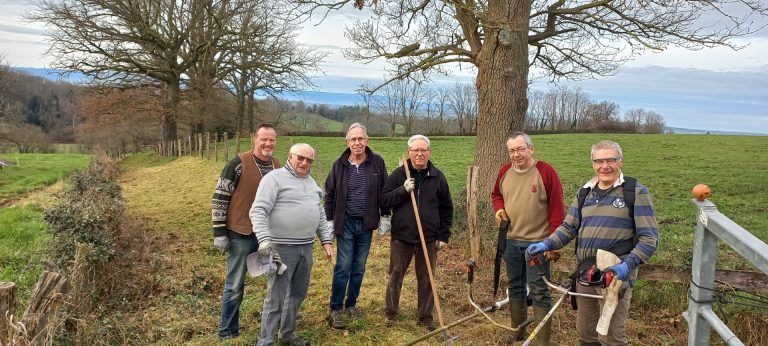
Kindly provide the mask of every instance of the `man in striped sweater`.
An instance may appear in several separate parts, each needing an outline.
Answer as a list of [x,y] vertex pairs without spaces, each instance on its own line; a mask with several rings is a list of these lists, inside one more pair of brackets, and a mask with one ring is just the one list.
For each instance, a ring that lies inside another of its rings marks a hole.
[[276,132],[272,125],[263,123],[258,126],[257,132],[252,135],[253,149],[235,156],[223,169],[217,183],[211,202],[212,226],[215,247],[222,252],[227,252],[227,273],[221,301],[222,307],[218,335],[224,339],[239,337],[239,309],[243,298],[247,256],[257,251],[258,243],[252,228],[249,211],[255,197],[256,191],[263,176],[280,166],[279,161],[272,156],[276,145]]
[[[591,147],[591,159],[596,176],[585,184],[584,188],[590,189],[580,209],[578,196],[571,206],[563,223],[554,233],[541,242],[530,245],[527,250],[527,255],[533,255],[545,251],[561,248],[572,240],[576,240],[576,251],[577,259],[580,263],[596,256],[597,250],[601,249],[613,252],[622,259],[620,263],[605,270],[613,272],[618,279],[629,282],[630,286],[619,301],[611,320],[607,335],[598,335],[596,328],[602,309],[602,300],[577,297],[577,327],[580,337],[580,345],[627,345],[626,325],[632,292],[637,276],[638,267],[649,260],[656,250],[658,241],[658,228],[648,188],[637,182],[635,189],[635,200],[632,214],[628,209],[624,196],[625,177],[622,172],[623,156],[621,147],[613,141],[600,141]],[[576,292],[601,295],[600,288],[577,285]]]
[[[526,282],[530,289],[536,321],[541,321],[552,307],[552,302],[548,287],[535,268],[528,266],[523,254],[530,244],[541,241],[548,236],[562,223],[564,216],[563,194],[561,182],[555,169],[547,163],[533,158],[534,148],[531,138],[526,133],[516,132],[506,141],[510,162],[502,166],[499,172],[491,195],[497,223],[506,220],[510,222],[506,236],[506,244],[503,255],[506,265],[510,303],[512,328],[515,328],[527,320]],[[547,322],[537,335],[537,345],[549,345],[551,323]],[[527,337],[524,329],[513,333],[512,337],[516,340],[523,340]],[[545,275],[550,276],[550,262],[545,259],[543,263]]]

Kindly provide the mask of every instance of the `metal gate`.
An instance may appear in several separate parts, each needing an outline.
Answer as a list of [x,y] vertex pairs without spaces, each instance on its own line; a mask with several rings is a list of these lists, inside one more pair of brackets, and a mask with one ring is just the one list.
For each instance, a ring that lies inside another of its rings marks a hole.
[[709,345],[710,330],[714,329],[728,345],[744,345],[741,341],[711,309],[716,266],[718,240],[722,240],[739,254],[748,260],[764,273],[768,274],[768,245],[718,211],[716,206],[708,200],[698,201],[691,199],[698,209],[692,264],[692,275],[691,279],[688,309],[683,315],[689,325],[688,340],[688,345]]

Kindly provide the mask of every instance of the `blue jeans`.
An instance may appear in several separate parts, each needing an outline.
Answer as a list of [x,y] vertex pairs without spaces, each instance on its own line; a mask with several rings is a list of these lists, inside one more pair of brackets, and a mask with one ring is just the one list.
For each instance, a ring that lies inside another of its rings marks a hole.
[[[524,257],[525,251],[532,242],[522,241],[506,239],[506,247],[503,256],[506,263],[506,267],[508,282],[509,297],[512,299],[526,299],[526,282],[528,285],[533,301],[533,306],[549,309],[553,306],[550,293],[547,285],[538,273],[538,268],[529,266]],[[543,264],[546,277],[550,279],[550,262],[544,258],[543,253],[538,256],[543,259]]]
[[258,250],[258,243],[255,237],[249,238],[238,238],[230,237],[229,242],[227,262],[227,275],[221,302],[222,308],[219,330],[219,337],[235,337],[239,335],[239,309],[243,299],[244,289],[244,277],[247,269],[246,264],[246,259],[248,255]]
[[[345,215],[344,222],[344,230],[343,235],[337,238],[337,250],[336,261],[332,283],[332,288],[330,306],[331,310],[340,310],[344,307],[355,307],[358,299],[371,244],[372,234],[372,230],[364,230],[363,218],[350,217]],[[344,302],[345,293],[347,297]]]

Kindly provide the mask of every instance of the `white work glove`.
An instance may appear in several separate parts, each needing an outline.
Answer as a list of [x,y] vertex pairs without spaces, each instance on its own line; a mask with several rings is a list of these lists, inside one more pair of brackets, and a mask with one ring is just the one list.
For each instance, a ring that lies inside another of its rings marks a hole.
[[258,253],[263,256],[269,255],[272,249],[272,245],[270,241],[268,240],[267,240],[259,244]]
[[227,236],[217,236],[219,237],[214,237],[214,247],[220,251],[222,253],[226,252],[228,248],[229,241]]
[[391,228],[391,216],[381,216],[380,219],[378,227],[378,232],[380,236],[383,236],[390,232]]
[[444,248],[448,245],[448,243],[441,241],[437,241],[436,246],[438,251],[443,249]]
[[415,182],[414,178],[408,178],[410,179],[406,179],[403,185],[406,191],[410,193],[415,187]]

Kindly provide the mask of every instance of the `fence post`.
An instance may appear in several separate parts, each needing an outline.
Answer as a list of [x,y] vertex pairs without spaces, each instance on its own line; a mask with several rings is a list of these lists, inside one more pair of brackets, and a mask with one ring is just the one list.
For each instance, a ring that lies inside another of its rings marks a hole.
[[229,152],[228,137],[228,133],[226,132],[224,132],[224,150],[225,156],[224,160],[226,163],[229,159]]
[[211,156],[210,149],[210,132],[206,132],[206,137],[205,148],[206,156],[207,160],[210,160]]
[[44,271],[43,272],[35,287],[34,292],[30,300],[21,322],[25,325],[27,342],[32,342],[43,345],[48,340],[47,329],[50,318],[57,318],[56,312],[60,307],[63,301],[64,295],[68,293],[69,289],[69,282],[62,274],[54,272]]
[[218,133],[214,133],[214,161],[217,162],[218,160],[218,143],[219,141],[218,136],[219,138]]
[[688,345],[705,345],[709,343],[711,327],[700,312],[701,307],[710,305],[713,295],[712,291],[715,276],[718,238],[706,229],[707,223],[707,212],[717,210],[716,206],[707,200],[700,202],[694,202],[698,207],[692,263],[692,272],[688,313],[689,321]]
[[16,305],[15,297],[17,286],[12,282],[0,282],[0,344],[10,344],[9,335],[10,337],[9,322],[6,316],[13,316],[15,313],[15,303]]
[[479,170],[479,166],[469,166],[467,176],[467,222],[470,238],[470,244],[471,258],[478,259],[480,258],[480,236],[478,231],[477,208],[477,203],[478,187],[477,178]]
[[240,152],[240,132],[238,131],[235,136],[236,136],[235,152],[236,154]]

